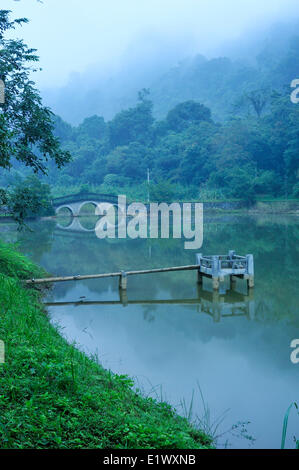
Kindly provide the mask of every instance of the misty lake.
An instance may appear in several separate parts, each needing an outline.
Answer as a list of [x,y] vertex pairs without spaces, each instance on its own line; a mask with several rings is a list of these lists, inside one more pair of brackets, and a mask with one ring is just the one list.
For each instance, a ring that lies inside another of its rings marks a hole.
[[[292,401],[298,400],[299,380],[299,364],[293,364],[290,359],[292,340],[299,337],[299,216],[239,216],[233,215],[204,215],[204,242],[200,251],[206,254],[222,254],[233,248],[239,254],[253,253],[255,258],[255,290],[248,298],[242,281],[238,282],[235,291],[224,294],[213,294],[209,280],[205,280],[202,288],[198,288],[195,272],[178,272],[129,277],[127,296],[120,301],[117,278],[61,283],[55,286],[45,301],[59,304],[48,307],[52,322],[61,326],[62,332],[70,342],[75,341],[86,353],[96,355],[103,366],[119,374],[127,374],[134,378],[137,387],[147,395],[167,400],[183,414],[189,411],[191,401],[193,417],[204,417],[204,407],[199,389],[210,412],[209,424],[214,428],[213,422],[223,419],[215,434],[221,434],[239,423],[245,423],[246,433],[252,440],[241,436],[242,425],[218,438],[218,446],[266,448],[279,448],[284,414]],[[58,228],[57,222],[67,226],[67,219],[30,222],[32,232],[17,232],[15,224],[5,222],[0,225],[0,237],[6,241],[18,241],[21,251],[54,275],[91,274],[126,270],[195,264],[195,251],[184,250],[183,240],[100,240],[91,232],[74,232]],[[288,431],[287,447],[294,448],[293,435],[299,437],[297,416],[291,413]],[[93,219],[81,219],[83,227],[92,228]]]

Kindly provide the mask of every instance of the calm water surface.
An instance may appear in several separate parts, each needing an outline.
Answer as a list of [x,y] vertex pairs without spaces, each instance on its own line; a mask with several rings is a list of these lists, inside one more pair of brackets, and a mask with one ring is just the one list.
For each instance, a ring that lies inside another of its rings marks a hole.
[[[290,341],[299,337],[299,217],[293,216],[285,217],[206,216],[204,223],[204,243],[201,251],[206,254],[222,254],[233,248],[240,254],[254,253],[255,258],[256,286],[252,295],[248,297],[241,280],[235,291],[217,296],[212,293],[208,279],[202,289],[198,289],[195,272],[179,272],[129,277],[127,297],[120,299],[117,278],[63,283],[55,286],[47,301],[61,304],[49,306],[52,322],[60,324],[68,341],[75,341],[87,353],[97,354],[103,366],[115,372],[132,376],[144,393],[168,400],[183,414],[182,401],[189,407],[193,395],[193,417],[203,417],[204,409],[199,390],[200,385],[206,404],[210,410],[210,424],[226,412],[217,434],[222,433],[238,422],[251,422],[246,426],[247,432],[255,441],[241,438],[239,432],[228,433],[218,439],[218,446],[224,446],[227,440],[231,447],[278,448],[280,444],[283,416],[290,403],[299,400],[299,366],[290,362]],[[184,250],[183,240],[99,240],[93,232],[74,232],[58,228],[57,223],[67,225],[69,220],[31,223],[32,233],[18,233],[12,224],[0,225],[0,236],[8,241],[18,241],[22,251],[55,275],[87,274],[154,267],[195,264],[195,251]],[[291,413],[287,447],[294,447],[293,436],[299,437],[299,418]],[[94,220],[80,219],[86,228],[92,228]],[[81,299],[85,304],[75,304]]]

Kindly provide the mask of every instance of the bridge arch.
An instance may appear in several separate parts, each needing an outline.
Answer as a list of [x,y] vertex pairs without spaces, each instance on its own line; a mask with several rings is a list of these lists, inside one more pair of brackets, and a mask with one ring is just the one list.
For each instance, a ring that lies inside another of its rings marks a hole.
[[66,205],[62,205],[56,208],[55,207],[55,211],[56,215],[60,215],[59,212],[64,209],[67,209],[72,217],[74,217],[75,214],[74,213],[72,205],[68,205],[64,204]]
[[[78,211],[78,215],[80,215],[82,208],[87,205],[93,205],[96,211],[97,205],[98,207],[99,202],[92,201],[88,200],[89,201],[83,201],[80,206],[79,204]],[[92,215],[95,215],[95,211],[94,214]]]

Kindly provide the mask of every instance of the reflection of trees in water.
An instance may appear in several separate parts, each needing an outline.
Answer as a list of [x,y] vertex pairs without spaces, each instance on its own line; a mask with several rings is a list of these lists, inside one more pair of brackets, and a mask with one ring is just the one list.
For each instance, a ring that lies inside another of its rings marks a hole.
[[155,312],[157,311],[157,307],[153,305],[145,305],[147,306],[143,306],[143,316],[144,320],[150,323],[154,321],[155,319],[154,311]]
[[269,319],[269,314],[271,314],[271,310],[270,308],[264,300],[262,299],[257,303],[255,311],[256,313],[256,317],[260,320],[265,320]]
[[28,221],[27,226],[18,232],[16,224],[14,227],[13,237],[9,237],[6,241],[12,241],[17,243],[21,252],[27,255],[37,264],[42,264],[42,258],[44,254],[51,253],[55,227],[57,223],[53,220],[45,220],[39,223]]

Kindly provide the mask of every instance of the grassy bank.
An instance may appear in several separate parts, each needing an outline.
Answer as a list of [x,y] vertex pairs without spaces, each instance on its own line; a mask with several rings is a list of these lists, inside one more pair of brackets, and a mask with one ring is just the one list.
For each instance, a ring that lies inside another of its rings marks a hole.
[[118,376],[104,369],[95,361],[89,358],[64,340],[57,330],[51,325],[40,301],[41,294],[36,291],[25,289],[21,286],[21,279],[40,276],[42,271],[13,248],[0,242],[0,337],[5,343],[5,363],[0,365],[0,448],[194,448],[209,447],[212,441],[202,432],[195,429],[184,419],[180,417],[165,403],[159,403],[152,399],[143,397],[132,390],[132,381],[126,376]]

